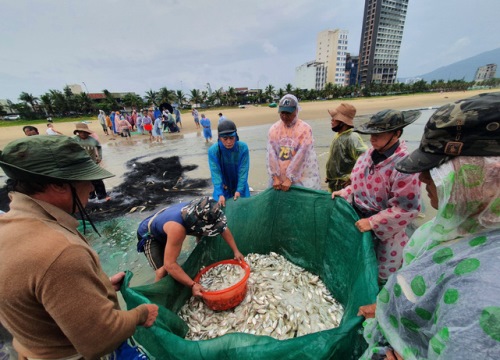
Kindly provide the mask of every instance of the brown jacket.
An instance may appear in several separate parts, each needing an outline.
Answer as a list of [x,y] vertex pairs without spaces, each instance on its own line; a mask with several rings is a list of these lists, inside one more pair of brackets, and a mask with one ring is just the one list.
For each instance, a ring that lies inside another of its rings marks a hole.
[[145,322],[148,312],[144,304],[129,311],[120,311],[115,290],[101,267],[98,256],[85,239],[76,229],[78,223],[71,215],[48,203],[36,200],[26,195],[14,192],[10,194],[11,198],[10,211],[0,217],[0,321],[14,337],[14,346],[20,355],[33,358],[60,358],[80,354],[92,360],[112,351],[134,333],[137,325]]

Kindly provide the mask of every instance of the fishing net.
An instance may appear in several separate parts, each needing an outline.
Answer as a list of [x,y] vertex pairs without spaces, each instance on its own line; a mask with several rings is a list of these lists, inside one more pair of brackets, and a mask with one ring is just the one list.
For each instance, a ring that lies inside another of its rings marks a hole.
[[[287,193],[270,189],[256,196],[227,202],[226,213],[229,225],[242,254],[255,253],[267,254],[272,251],[281,254],[294,264],[320,276],[334,297],[343,305],[345,312],[340,327],[282,341],[269,337],[238,333],[227,334],[211,340],[193,341],[183,339],[189,328],[176,314],[191,296],[191,290],[181,285],[169,276],[154,284],[130,288],[128,285],[133,275],[129,272],[122,287],[122,293],[129,309],[148,302],[156,303],[161,307],[155,326],[147,329],[139,326],[134,337],[152,355],[159,359],[358,359],[366,346],[361,334],[362,317],[356,316],[359,306],[374,303],[378,291],[377,280],[377,267],[370,233],[361,234],[353,224],[359,217],[345,200],[337,198],[333,201],[327,192],[292,187]],[[204,238],[182,265],[187,274],[194,277],[201,267],[233,256],[232,252],[222,238]]]

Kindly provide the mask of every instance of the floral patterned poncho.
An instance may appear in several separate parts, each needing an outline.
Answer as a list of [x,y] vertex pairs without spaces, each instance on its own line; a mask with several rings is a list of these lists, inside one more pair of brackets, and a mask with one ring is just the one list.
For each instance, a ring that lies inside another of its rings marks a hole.
[[267,169],[270,177],[269,186],[272,186],[273,180],[273,176],[278,176],[283,182],[287,178],[292,181],[292,185],[296,185],[318,190],[321,188],[318,162],[314,148],[314,141],[311,126],[296,117],[290,126],[286,126],[284,122],[280,120],[272,125],[268,133],[267,154]]
[[364,213],[373,214],[372,216],[367,215],[374,233],[380,242],[377,248],[377,259],[379,266],[379,275],[380,279],[386,279],[400,267],[403,261],[402,256],[403,249],[407,242],[406,228],[416,217],[420,209],[420,182],[417,174],[404,174],[395,170],[395,164],[409,154],[405,142],[401,142],[393,155],[374,166],[372,158],[373,148],[369,149],[359,157],[351,173],[351,184],[342,190],[340,195],[345,198],[351,203],[355,202],[357,208]]
[[439,207],[436,217],[422,226],[415,232],[405,250],[403,267],[395,274],[391,276],[377,298],[376,318],[365,321],[364,335],[369,345],[362,359],[377,358],[385,352],[384,344],[390,344],[405,360],[420,359],[500,359],[500,157],[463,157],[456,158],[430,171],[437,188],[439,200]]

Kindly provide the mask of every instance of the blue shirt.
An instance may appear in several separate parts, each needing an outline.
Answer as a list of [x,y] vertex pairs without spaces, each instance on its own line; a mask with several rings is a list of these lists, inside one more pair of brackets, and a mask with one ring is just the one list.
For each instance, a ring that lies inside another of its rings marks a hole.
[[[172,221],[180,224],[185,227],[185,224],[181,212],[182,208],[188,204],[188,202],[184,202],[169,207],[158,213],[153,214],[140,223],[137,232],[137,237],[139,241],[136,249],[140,252],[144,252],[144,244],[147,239],[151,239],[159,242],[166,245],[167,239],[167,235],[164,231],[163,227],[165,223]],[[148,224],[151,218],[155,216],[156,215],[151,224],[150,229],[148,229]]]

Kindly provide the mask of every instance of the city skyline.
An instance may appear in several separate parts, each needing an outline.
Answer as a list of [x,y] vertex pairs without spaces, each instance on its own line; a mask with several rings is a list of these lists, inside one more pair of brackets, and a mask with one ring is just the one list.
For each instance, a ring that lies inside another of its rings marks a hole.
[[[150,0],[142,2],[108,0],[64,3],[54,0],[44,0],[39,2],[0,0],[4,17],[0,27],[2,38],[0,57],[0,98],[16,102],[19,94],[24,91],[39,97],[50,89],[62,90],[66,84],[80,84],[89,93],[100,92],[104,89],[114,92],[132,91],[142,95],[150,89],[157,90],[162,87],[181,90],[202,89],[210,82],[212,89],[232,87],[264,88],[270,84],[278,88],[294,82],[295,67],[314,59],[317,33],[325,30],[339,28],[349,31],[348,53],[358,55],[363,16],[364,0],[310,1],[300,0],[294,2],[257,0],[251,3],[238,0],[228,3],[218,0],[207,3],[198,1],[182,2],[175,0],[160,2]],[[500,28],[495,16],[500,8],[500,2],[493,0],[479,0],[475,2],[444,0],[437,2],[429,0],[410,0],[399,59],[398,77],[414,77],[479,53],[500,47],[500,40],[495,35]]]

